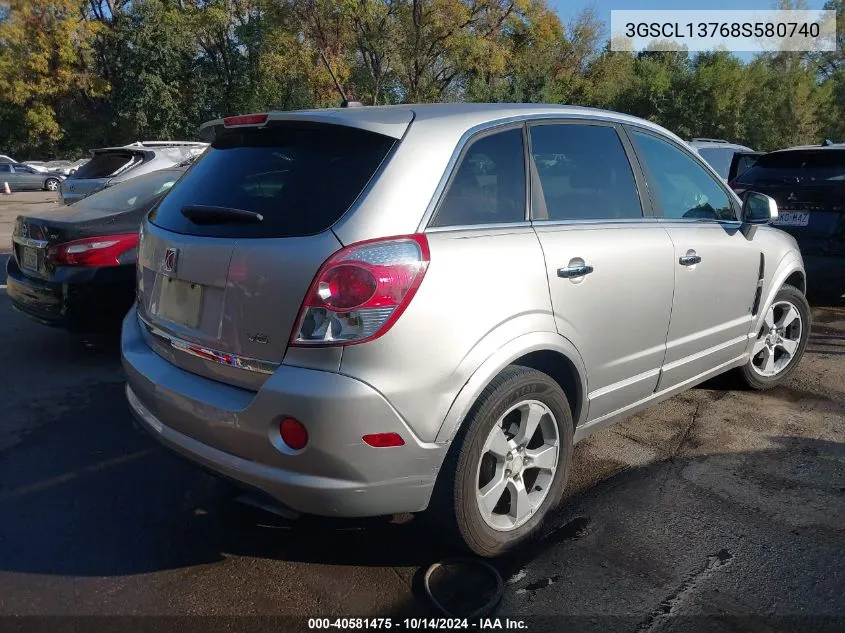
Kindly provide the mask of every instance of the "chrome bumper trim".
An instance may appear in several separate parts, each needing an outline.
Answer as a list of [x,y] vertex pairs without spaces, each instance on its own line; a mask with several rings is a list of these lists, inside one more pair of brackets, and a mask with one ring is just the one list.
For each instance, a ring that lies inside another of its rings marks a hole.
[[137,314],[138,319],[151,335],[165,342],[175,349],[208,361],[235,368],[269,375],[273,374],[280,365],[280,363],[253,358],[212,349],[180,338],[163,331],[145,319],[141,315]]

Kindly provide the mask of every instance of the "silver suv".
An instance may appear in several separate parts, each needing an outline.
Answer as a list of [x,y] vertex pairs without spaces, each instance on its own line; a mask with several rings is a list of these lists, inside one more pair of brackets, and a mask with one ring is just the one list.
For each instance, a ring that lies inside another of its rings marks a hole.
[[482,556],[496,556],[536,533],[546,513],[561,500],[575,441],[728,369],[756,390],[774,387],[792,373],[805,348],[810,323],[801,255],[792,237],[767,225],[778,212],[774,201],[760,194],[746,194],[744,205],[682,139],[647,121],[606,111],[564,106],[443,104],[360,108],[247,115],[206,124],[213,145],[184,175],[143,224],[137,267],[137,305],[124,320],[122,344],[128,399],[137,420],[166,446],[294,512],[344,517],[427,511],[439,527]]
[[70,204],[106,187],[125,181],[143,174],[183,164],[199,155],[207,148],[208,144],[203,142],[181,141],[140,141],[125,146],[96,149],[92,151],[92,157],[77,168],[61,186],[61,195],[64,202]]
[[728,179],[732,161],[736,153],[753,153],[752,149],[742,145],[731,143],[725,140],[705,138],[696,138],[689,141],[689,145],[718,173],[720,177],[726,180]]

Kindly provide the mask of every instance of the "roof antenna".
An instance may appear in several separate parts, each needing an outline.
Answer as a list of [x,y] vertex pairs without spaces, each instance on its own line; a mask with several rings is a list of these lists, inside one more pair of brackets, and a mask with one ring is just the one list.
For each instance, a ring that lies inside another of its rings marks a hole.
[[350,102],[343,88],[331,66],[324,52],[321,47],[319,52],[322,60],[332,78],[336,88],[342,99],[341,107],[349,107],[354,104],[363,105],[358,102]]

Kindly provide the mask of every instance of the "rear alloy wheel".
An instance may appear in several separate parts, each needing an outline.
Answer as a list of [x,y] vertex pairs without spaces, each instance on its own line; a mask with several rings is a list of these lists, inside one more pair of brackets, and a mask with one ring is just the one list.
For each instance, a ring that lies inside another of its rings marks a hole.
[[437,483],[430,515],[460,543],[482,557],[499,556],[535,536],[547,512],[559,503],[567,479],[573,445],[573,423],[567,399],[559,385],[549,376],[532,368],[512,366],[502,371],[486,388],[474,405],[453,442]]
[[559,461],[558,433],[554,415],[546,405],[536,400],[524,400],[513,406],[500,417],[493,426],[485,443],[478,467],[478,479],[476,499],[481,516],[491,528],[502,531],[514,530],[524,524],[542,504],[549,492]]
[[809,306],[803,294],[797,289],[786,284],[777,294],[772,304],[765,313],[762,324],[752,348],[749,361],[741,370],[745,382],[752,388],[760,390],[771,388],[781,383],[794,370],[803,354],[809,333],[810,321],[810,313]]
[[45,183],[45,189],[48,191],[57,191],[59,188],[59,180],[52,178],[48,178]]

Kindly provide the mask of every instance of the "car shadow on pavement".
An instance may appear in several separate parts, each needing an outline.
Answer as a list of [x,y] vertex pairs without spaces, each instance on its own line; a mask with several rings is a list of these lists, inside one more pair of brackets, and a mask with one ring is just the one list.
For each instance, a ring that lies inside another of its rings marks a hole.
[[[121,384],[106,385],[67,403],[63,414],[49,421],[15,447],[0,453],[0,513],[4,516],[0,537],[0,571],[75,576],[127,575],[208,564],[232,555],[327,565],[422,567],[458,553],[438,540],[429,522],[409,517],[344,520],[305,517],[292,521],[233,502],[228,485],[190,466],[166,451],[131,425]],[[600,503],[604,492],[634,480],[655,478],[668,467],[681,469],[689,462],[719,459],[719,454],[656,462],[643,467],[619,469],[606,478],[580,489],[570,489],[560,511],[548,521],[543,539],[494,563],[505,578],[555,544],[574,539],[591,528],[589,519],[571,515],[571,508]],[[834,455],[841,460],[845,457],[844,444],[803,437],[771,437],[775,448],[746,455],[750,459],[777,463],[796,453],[802,456]]]

